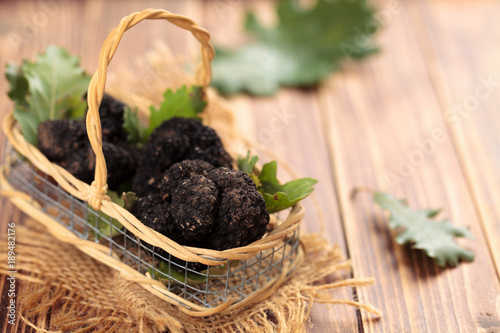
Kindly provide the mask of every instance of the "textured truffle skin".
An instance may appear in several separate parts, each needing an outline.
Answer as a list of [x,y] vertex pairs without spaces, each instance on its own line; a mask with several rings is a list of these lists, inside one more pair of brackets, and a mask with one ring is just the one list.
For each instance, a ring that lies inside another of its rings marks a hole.
[[200,160],[186,160],[172,166],[165,172],[162,180],[161,195],[154,196],[161,198],[163,204],[168,204],[168,207],[159,205],[157,200],[146,204],[158,206],[158,214],[163,214],[163,209],[168,209],[175,225],[182,235],[179,243],[185,245],[191,245],[221,250],[247,245],[260,238],[265,234],[269,219],[264,200],[247,174],[243,172],[226,168],[215,168],[208,163]]
[[156,194],[157,195],[150,195],[140,198],[134,206],[132,212],[143,224],[164,235],[176,242],[180,242],[184,241],[181,233],[176,226],[170,213],[170,204],[162,199],[160,195]]
[[[87,183],[93,182],[94,177],[96,158],[87,137],[84,123],[71,120],[49,120],[40,124],[37,135],[38,139],[38,146],[40,150],[49,160],[62,166],[77,178]],[[105,157],[108,174],[108,178],[107,182],[110,189],[116,189],[120,183],[132,177],[135,171],[136,165],[136,160],[132,154],[133,150],[120,145],[115,145],[108,142],[103,142],[103,153]]]
[[[196,246],[199,244],[188,243],[182,235],[182,231],[177,226],[172,217],[169,203],[163,200],[159,194],[153,194],[139,199],[132,209],[132,213],[145,225],[158,232],[166,236],[172,240],[180,244],[192,246]],[[187,267],[190,269],[200,271],[207,269],[207,266],[199,263],[187,262],[173,256],[169,256],[169,254],[160,248],[155,248],[155,250],[159,255],[176,263],[182,267]],[[149,244],[143,243],[146,248],[150,249],[153,247]],[[175,265],[171,267],[178,268]]]
[[209,171],[213,170],[214,166],[207,162],[199,160],[186,160],[179,163],[173,164],[168,170],[164,172],[161,182],[161,193],[164,199],[169,200],[173,191],[180,186],[183,181],[190,178],[193,174],[200,175],[206,177]]
[[136,168],[136,161],[133,155],[127,150],[123,147],[106,142],[103,142],[103,153],[105,158],[107,169],[107,183],[110,189],[115,189],[125,180],[129,179],[134,175]]
[[140,155],[138,172],[134,180],[133,185],[134,192],[141,196],[160,191],[159,183],[164,172],[173,164],[186,160],[192,160],[199,159],[207,162],[211,164],[215,167],[232,167],[232,159],[225,150],[220,139],[214,130],[204,125],[196,119],[176,118],[172,118],[161,125],[153,131]]
[[214,224],[217,211],[218,190],[214,183],[209,179],[200,175],[192,174],[191,177],[180,182],[176,188],[172,192],[172,198],[170,210],[176,224],[181,231],[184,238],[187,242],[203,239],[212,229]]
[[148,143],[154,143],[160,141],[164,139],[173,137],[181,135],[185,135],[191,137],[198,132],[200,128],[205,126],[201,122],[195,119],[183,118],[174,117],[164,122],[158,127],[153,131],[148,139]]
[[[110,189],[116,189],[123,181],[132,177],[135,171],[135,160],[131,154],[125,149],[119,146],[107,142],[103,142],[102,149],[106,161],[107,173],[107,183]],[[89,143],[85,142],[80,142],[80,146],[79,150],[72,153],[60,164],[77,178],[87,183],[91,183],[94,179],[95,175],[95,169],[96,157]]]
[[42,122],[39,126],[37,134],[38,146],[39,149],[50,161],[57,162],[63,161],[66,157],[68,153],[72,153],[78,151],[79,143],[87,138],[85,126],[82,122],[65,119],[59,120],[50,120]]
[[182,159],[187,148],[185,142],[188,140],[182,135],[161,140],[153,145],[149,144],[140,152],[137,172],[133,179],[133,190],[140,196],[144,196],[151,193],[159,193],[161,185],[161,179],[166,169],[167,169],[173,164]]
[[255,184],[248,174],[239,170],[235,170],[226,168],[218,168],[210,171],[206,176],[219,185],[219,187],[225,189],[242,187],[243,188],[247,188],[257,191]]
[[[232,159],[225,150],[219,137],[213,129],[204,125],[199,121],[195,119],[185,118],[173,118],[164,122],[157,128],[153,132],[147,142],[153,144],[174,136],[184,135],[187,139],[186,145],[188,149],[184,153],[182,160],[193,160],[197,159],[205,161],[211,164],[215,167],[226,167],[231,168],[232,164]],[[178,160],[174,162],[181,162]]]
[[224,168],[218,168],[209,172],[208,178],[218,185],[220,194],[219,201],[220,203],[217,218],[212,233],[213,237],[207,239],[209,248],[223,250],[247,245],[261,238],[265,234],[270,218],[266,208],[264,199],[257,190],[251,178],[245,173],[241,171]]
[[[269,219],[269,214],[266,209],[264,200],[256,188],[251,178],[245,172],[224,168],[217,168],[206,162],[199,160],[186,160],[175,164],[165,171],[161,184],[161,194],[148,195],[139,201],[134,212],[137,218],[150,227],[182,245],[194,246],[219,250],[223,250],[247,245],[259,239],[265,234]],[[207,266],[189,262],[188,267],[197,270],[206,269]],[[184,265],[184,262],[176,258],[171,258],[175,262]],[[160,254],[166,255],[162,250]]]
[[102,133],[103,141],[114,143],[127,142],[127,132],[123,129],[124,117],[124,112],[126,105],[122,102],[118,100],[107,94],[104,94],[101,103],[99,107],[99,113],[101,121]]
[[190,149],[186,154],[185,159],[192,160],[196,159],[205,161],[211,164],[215,167],[223,167],[232,168],[232,159],[224,148],[218,134],[211,127],[203,126],[197,131],[191,139],[191,145]]
[[65,168],[74,176],[80,180],[85,182],[89,184],[93,181],[95,174],[95,165],[96,159],[89,142],[82,141],[75,143],[79,146],[78,150],[70,152],[63,161],[57,163]]

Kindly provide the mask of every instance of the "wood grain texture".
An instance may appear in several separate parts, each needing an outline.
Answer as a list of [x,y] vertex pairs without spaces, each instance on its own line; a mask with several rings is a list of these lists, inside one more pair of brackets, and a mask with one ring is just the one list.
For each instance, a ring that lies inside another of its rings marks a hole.
[[[474,94],[481,77],[488,78],[490,74],[500,82],[500,50],[496,44],[500,33],[500,4],[491,0],[418,0],[403,2],[379,0],[379,8],[390,12],[385,30],[380,35],[381,53],[361,63],[351,63],[315,91],[281,90],[275,98],[261,99],[239,96],[229,100],[241,130],[285,159],[299,174],[320,179],[316,192],[317,203],[324,213],[326,222],[323,231],[313,201],[308,199],[304,229],[313,232],[322,230],[329,241],[337,244],[353,260],[355,276],[374,276],[377,280],[375,287],[356,290],[361,301],[368,301],[381,308],[385,315],[380,321],[361,313],[359,322],[356,310],[342,307],[313,306],[310,332],[500,332],[500,285],[498,275],[500,255],[500,140],[499,89],[494,89],[488,98],[480,100],[478,108],[463,119],[458,129],[454,127],[457,117],[450,120],[449,109]],[[90,73],[95,69],[101,43],[120,18],[134,11],[150,7],[157,7],[188,16],[207,28],[219,44],[233,45],[243,40],[239,27],[246,6],[251,5],[267,22],[272,22],[271,1],[131,1],[67,1],[51,10],[49,20],[30,31],[25,25],[43,18],[39,13],[48,11],[34,1],[0,1],[0,64],[31,57],[51,44],[61,45],[82,56],[82,64]],[[351,188],[362,185],[390,190],[393,194],[407,198],[412,208],[443,207],[442,217],[449,217],[455,224],[469,226],[477,238],[459,242],[476,253],[476,261],[452,269],[441,269],[421,253],[395,243],[387,227],[385,214],[372,204],[369,195],[362,194],[352,201],[350,197]],[[110,68],[110,72],[124,66],[132,66],[134,59],[151,49],[157,39],[166,41],[175,54],[197,55],[198,45],[188,34],[162,22],[146,22],[127,32]],[[6,222],[22,223],[24,216],[5,199],[0,197],[0,234],[4,234]],[[12,105],[6,98],[7,85],[3,78],[0,82],[0,115],[5,114]],[[15,329],[3,324],[0,332],[35,332],[22,324]],[[2,296],[0,318],[4,318],[5,280],[3,276],[0,281]],[[338,298],[353,298],[350,290],[335,293]],[[13,33],[22,37],[19,44],[12,39]],[[1,133],[0,138],[2,155],[4,138]]]
[[[356,273],[361,276],[374,275],[378,282],[377,288],[360,290],[360,299],[369,300],[381,308],[385,315],[383,320],[376,322],[369,318],[363,318],[364,332],[474,332],[500,329],[496,307],[496,300],[499,294],[499,285],[481,223],[479,219],[458,158],[440,109],[440,105],[426,70],[425,63],[413,34],[413,26],[409,23],[408,12],[418,2],[410,2],[398,14],[391,17],[391,22],[381,34],[382,52],[377,56],[346,70],[343,74],[334,77],[321,88],[320,97],[326,131],[328,133],[348,244]],[[476,241],[460,240],[461,244],[473,250],[476,256],[474,263],[461,265],[454,269],[440,269],[420,252],[410,251],[409,247],[397,245],[388,230],[385,216],[371,202],[369,195],[360,194],[353,202],[350,197],[351,188],[362,185],[388,190],[397,195],[408,199],[410,205],[417,208],[440,206],[445,208],[441,216],[448,216],[455,224],[468,226],[477,237]]]
[[[450,132],[466,176],[469,188],[474,197],[476,208],[481,219],[498,273],[500,274],[500,117],[499,109],[500,101],[500,50],[497,45],[500,35],[500,4],[495,1],[460,2],[445,12],[446,3],[442,1],[425,1],[411,15],[418,29],[416,35],[422,48],[426,66],[434,85],[443,87],[436,90],[442,112]],[[465,18],[475,17],[472,21]]]

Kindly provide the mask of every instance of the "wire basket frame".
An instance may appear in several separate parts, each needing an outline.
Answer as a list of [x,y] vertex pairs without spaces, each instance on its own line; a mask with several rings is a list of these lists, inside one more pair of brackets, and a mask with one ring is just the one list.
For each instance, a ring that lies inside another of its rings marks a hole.
[[[189,309],[191,305],[183,300],[189,301],[205,308],[214,308],[233,298],[240,302],[256,291],[264,284],[279,276],[285,266],[291,266],[299,254],[299,228],[295,229],[279,246],[261,252],[247,260],[222,260],[219,266],[205,266],[200,272],[189,268],[187,260],[183,264],[173,260],[172,255],[162,256],[156,250],[138,239],[128,231],[117,226],[110,217],[89,207],[88,203],[78,199],[68,193],[48,175],[38,170],[28,161],[7,145],[4,156],[4,163],[7,167],[6,179],[15,190],[28,193],[36,205],[42,212],[51,216],[58,223],[66,227],[80,238],[107,246],[109,255],[114,257],[143,274],[148,273],[154,279],[160,279],[169,290],[182,299],[172,299]],[[158,269],[161,262],[169,269],[165,272]],[[102,233],[108,226],[110,233]]]

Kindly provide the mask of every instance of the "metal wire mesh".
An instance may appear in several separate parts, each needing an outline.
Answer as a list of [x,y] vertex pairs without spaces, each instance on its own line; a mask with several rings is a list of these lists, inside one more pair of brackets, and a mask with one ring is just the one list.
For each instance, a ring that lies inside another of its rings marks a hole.
[[[225,260],[218,266],[206,266],[194,270],[189,262],[182,261],[168,254],[162,255],[153,247],[142,242],[111,218],[102,212],[95,211],[84,202],[67,193],[52,178],[36,169],[31,163],[9,146],[5,148],[4,161],[9,167],[7,178],[10,184],[17,190],[28,193],[38,204],[43,212],[49,214],[59,223],[67,227],[80,238],[109,246],[109,255],[118,255],[121,261],[142,273],[149,272],[153,278],[162,281],[169,290],[183,299],[207,308],[215,307],[230,299],[239,298],[240,301],[252,294],[267,282],[280,275],[285,264],[291,264],[297,255],[299,248],[299,233],[298,229],[289,235],[282,244],[269,250],[262,251],[253,257],[243,261]],[[179,303],[189,308],[189,306],[181,301]]]

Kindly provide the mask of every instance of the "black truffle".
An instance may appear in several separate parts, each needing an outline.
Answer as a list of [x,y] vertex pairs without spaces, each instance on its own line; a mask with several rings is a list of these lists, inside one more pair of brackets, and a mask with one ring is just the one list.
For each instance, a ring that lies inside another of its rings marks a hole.
[[[243,172],[226,168],[215,168],[208,163],[200,160],[188,160],[175,164],[165,171],[162,179],[161,196],[154,195],[155,200],[145,200],[143,204],[147,206],[149,211],[158,216],[168,215],[172,220],[163,222],[175,225],[177,232],[168,231],[176,236],[176,241],[183,245],[222,250],[247,245],[259,239],[265,234],[269,219],[269,214],[266,209],[264,200],[249,176]],[[146,224],[161,233],[165,226],[156,226],[150,223]],[[141,220],[151,218],[139,213],[135,215]],[[169,238],[169,233],[163,233]],[[150,194],[147,198],[153,198]],[[177,231],[181,234],[179,238]]]
[[123,127],[124,119],[124,112],[126,105],[122,102],[118,100],[107,94],[104,94],[101,103],[99,107],[99,113],[101,121],[102,133],[103,142],[104,141],[116,144],[118,143],[127,142],[127,134]]
[[212,229],[216,219],[218,194],[218,190],[215,184],[209,179],[200,175],[193,174],[187,179],[180,182],[176,188],[172,190],[170,211],[178,228],[180,229],[186,242],[192,243],[196,240],[202,240]]
[[207,162],[199,160],[186,160],[179,163],[173,165],[164,173],[160,184],[161,186],[161,192],[164,198],[162,199],[171,200],[171,195],[174,190],[180,186],[182,182],[190,178],[192,174],[199,175],[206,177],[209,171],[213,170],[214,166]]
[[167,169],[173,164],[183,159],[184,154],[187,149],[186,142],[188,139],[182,135],[178,135],[158,141],[155,145],[147,145],[139,154],[138,169],[136,174],[133,179],[133,190],[140,196],[144,196],[153,193],[159,193],[161,185],[161,179],[166,169]]
[[156,194],[157,195],[150,195],[140,198],[133,207],[132,212],[135,216],[139,218],[143,224],[177,242],[183,242],[184,240],[180,231],[174,223],[173,218],[170,214],[170,204],[162,199],[160,195]]
[[38,128],[37,136],[39,149],[50,161],[57,162],[63,161],[69,153],[77,152],[80,147],[80,142],[87,140],[87,135],[84,123],[79,121],[64,119],[59,120],[52,120],[41,123]]
[[[163,200],[159,194],[153,194],[139,199],[132,209],[132,213],[145,225],[158,232],[166,236],[176,242],[184,245],[197,246],[197,244],[188,243],[182,234],[182,232],[177,226],[171,214],[170,203]],[[176,268],[185,267],[194,270],[201,271],[207,268],[207,266],[199,263],[191,262],[190,263],[170,255],[159,247],[154,250],[161,256],[166,259],[175,262],[178,266],[172,266]],[[152,251],[152,245],[142,242],[145,247],[148,251]]]
[[[65,119],[66,120],[49,120],[40,124],[38,131],[38,146],[41,152],[45,154],[48,159],[64,167],[73,175],[77,178],[85,182],[89,183],[93,181],[94,177],[96,158],[88,139],[83,122],[79,122]],[[136,162],[131,150],[124,147],[107,142],[103,142],[103,152],[106,162],[109,189],[115,189],[124,181],[131,178],[135,172]]]
[[194,119],[178,118],[172,118],[161,125],[153,131],[140,155],[138,171],[134,179],[133,186],[134,192],[141,196],[153,193],[158,193],[160,189],[159,185],[163,174],[172,164],[187,160],[193,160],[197,159],[205,161],[211,164],[215,167],[232,167],[232,159],[224,148],[220,139],[214,130],[204,125],[200,122]]
[[217,218],[212,231],[213,236],[207,239],[209,248],[223,250],[247,245],[261,238],[265,233],[270,219],[262,195],[258,192],[254,183],[250,177],[244,172],[237,170],[232,170],[225,168],[218,168],[209,172],[208,178],[218,185],[219,189],[219,205]]

